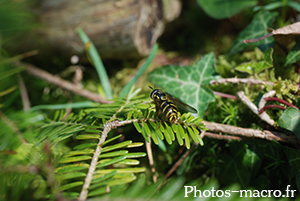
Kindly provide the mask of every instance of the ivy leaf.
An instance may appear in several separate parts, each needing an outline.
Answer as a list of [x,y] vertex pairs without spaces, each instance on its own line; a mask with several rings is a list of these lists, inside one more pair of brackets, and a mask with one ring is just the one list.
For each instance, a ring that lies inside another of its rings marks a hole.
[[215,57],[213,53],[209,53],[201,59],[193,66],[181,66],[173,65],[160,68],[156,69],[152,72],[148,74],[148,80],[156,85],[160,87],[171,95],[181,100],[185,103],[197,108],[199,116],[203,116],[205,110],[209,102],[213,102],[215,99],[213,92],[208,88],[203,86],[208,85],[211,80],[215,80],[218,78],[217,73],[214,67]]
[[[249,44],[245,44],[244,41],[246,39],[257,38],[263,36],[267,34],[267,29],[271,24],[273,20],[277,15],[278,14],[277,12],[259,11],[254,17],[251,23],[241,32],[231,48],[230,48],[229,52],[229,56],[231,56],[238,52],[242,50],[246,47],[250,45]],[[274,39],[270,37],[263,40],[259,41],[252,44],[257,46],[260,45],[261,49],[267,49],[274,40]]]
[[[244,9],[248,7],[251,7],[256,5],[257,4],[257,0],[247,1],[226,0],[221,0],[223,1],[217,0],[199,0],[197,1],[206,13],[210,16],[216,19],[222,19],[230,17],[238,13]],[[221,10],[222,12],[219,11]]]
[[300,59],[300,45],[298,41],[289,53],[286,58],[286,61],[284,65],[287,66],[289,64],[290,64],[294,63]]
[[299,121],[300,123],[300,111],[297,109],[292,107],[288,107],[282,114],[279,119],[278,122],[279,126],[288,130],[294,132],[297,138],[300,139],[300,126]]

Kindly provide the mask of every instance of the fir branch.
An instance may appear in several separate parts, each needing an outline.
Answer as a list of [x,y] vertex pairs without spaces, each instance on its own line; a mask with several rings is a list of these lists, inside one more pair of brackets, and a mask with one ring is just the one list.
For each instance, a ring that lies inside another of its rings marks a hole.
[[109,132],[113,129],[124,125],[133,123],[138,121],[138,119],[131,119],[133,120],[129,120],[121,121],[117,120],[110,122],[105,123],[103,126],[103,131],[100,139],[98,143],[95,151],[90,164],[88,172],[81,190],[80,195],[78,200],[81,201],[83,201],[87,199],[88,193],[88,189],[92,181],[94,172],[95,172],[99,156],[100,156],[102,149],[102,145],[105,141]]

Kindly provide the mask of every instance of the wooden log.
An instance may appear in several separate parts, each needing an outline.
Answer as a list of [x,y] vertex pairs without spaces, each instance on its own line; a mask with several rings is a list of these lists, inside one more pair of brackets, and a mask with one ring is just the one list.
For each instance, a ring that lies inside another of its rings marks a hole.
[[[36,8],[36,12],[39,17],[42,27],[38,29],[38,35],[35,41],[42,42],[42,46],[52,49],[58,50],[69,56],[76,54],[80,56],[84,55],[84,46],[77,32],[77,28],[82,28],[95,45],[102,58],[107,59],[139,58],[149,54],[158,37],[162,34],[164,27],[165,21],[171,21],[179,15],[181,8],[180,0],[93,0],[86,1],[80,0],[42,0]],[[165,10],[173,10],[170,12],[164,14]],[[37,47],[31,41],[32,47]]]

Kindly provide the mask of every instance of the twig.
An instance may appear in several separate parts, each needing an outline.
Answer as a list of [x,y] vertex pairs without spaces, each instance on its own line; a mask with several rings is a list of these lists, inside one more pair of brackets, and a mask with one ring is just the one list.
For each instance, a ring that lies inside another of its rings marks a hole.
[[174,171],[176,170],[186,157],[190,154],[193,149],[199,145],[199,143],[193,143],[192,147],[183,154],[180,158],[172,167],[167,173],[165,176],[165,180],[166,179],[171,176]]
[[207,132],[205,132],[204,136],[211,138],[213,138],[223,140],[243,140],[248,138],[237,136],[223,135],[219,133],[219,134]]
[[[240,137],[255,138],[265,139],[271,141],[277,141],[292,144],[300,144],[300,140],[295,136],[293,135],[289,135],[273,131],[263,130],[264,131],[259,130],[243,128],[229,125],[227,125],[216,123],[204,121],[203,122],[209,130],[209,131],[219,133],[224,133],[232,135],[235,135]],[[209,135],[204,134],[208,137]]]
[[236,100],[237,99],[236,96],[232,95],[219,92],[213,91],[214,95],[216,95],[220,96],[224,98],[227,98]]
[[150,138],[150,142],[147,142],[146,140],[146,148],[149,161],[149,163],[152,175],[153,181],[155,183],[157,182],[156,169],[155,169],[153,157],[151,145],[151,140]]
[[234,77],[235,78],[223,78],[216,80],[214,80],[210,81],[211,86],[213,84],[225,84],[230,83],[237,84],[241,83],[246,84],[258,84],[262,85],[264,84],[273,85],[274,83],[266,81],[259,80],[253,79],[238,78]]
[[26,86],[22,77],[20,73],[17,74],[18,77],[19,85],[21,96],[22,101],[23,105],[23,110],[26,111],[30,109],[30,103],[27,91]]
[[99,95],[94,93],[87,90],[82,89],[78,86],[70,82],[53,75],[30,64],[25,63],[21,62],[18,62],[18,64],[26,67],[26,71],[30,74],[42,79],[46,80],[48,82],[56,85],[67,90],[91,100],[95,102],[106,103],[112,103],[112,101],[109,101]]
[[103,127],[104,128],[100,139],[97,145],[97,147],[94,154],[90,164],[88,172],[84,183],[78,200],[81,201],[85,201],[87,197],[88,193],[88,189],[90,185],[95,171],[99,156],[100,156],[102,149],[102,143],[104,143],[109,132],[113,129],[124,125],[133,123],[138,121],[138,119],[131,119],[133,120],[118,121],[118,120],[110,122],[105,123]]
[[268,102],[269,101],[276,101],[286,105],[290,107],[293,107],[299,109],[299,108],[292,104],[287,101],[284,100],[276,97],[267,97],[263,99]]
[[[268,124],[273,126],[275,123],[276,122],[272,119],[270,117],[266,112],[264,112],[260,114],[259,115],[259,110],[256,105],[252,103],[250,99],[245,95],[243,91],[241,91],[237,93],[237,95],[243,103],[247,106],[252,110],[254,114],[258,115],[262,120],[268,123]],[[268,93],[263,95],[262,99],[265,97],[263,96],[268,96],[270,95],[272,91],[268,92]],[[260,103],[259,105],[261,105]]]

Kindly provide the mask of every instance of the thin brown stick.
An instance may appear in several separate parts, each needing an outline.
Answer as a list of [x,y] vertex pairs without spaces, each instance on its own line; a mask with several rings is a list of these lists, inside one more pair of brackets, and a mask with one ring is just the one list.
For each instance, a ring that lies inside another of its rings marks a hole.
[[199,145],[199,143],[193,143],[192,147],[183,154],[179,159],[172,167],[167,173],[165,176],[165,180],[166,179],[171,176],[174,171],[176,170],[186,157],[190,154],[193,149]]
[[214,95],[220,96],[224,98],[232,99],[236,100],[237,99],[236,96],[232,95],[219,92],[213,91]]
[[35,76],[41,79],[43,79],[50,83],[54,84],[60,87],[70,91],[81,96],[91,100],[95,102],[106,103],[112,103],[112,101],[109,101],[99,95],[94,93],[87,90],[82,89],[78,86],[57,76],[55,76],[30,64],[25,63],[21,62],[18,62],[19,65],[24,66],[26,67],[26,71],[30,74]]
[[118,121],[118,120],[110,122],[105,123],[103,127],[104,128],[100,139],[98,143],[89,167],[89,169],[83,185],[82,188],[81,192],[79,196],[79,201],[85,201],[87,198],[88,193],[88,189],[92,181],[93,175],[96,169],[97,162],[102,150],[102,143],[104,143],[109,132],[113,129],[124,125],[133,123],[138,121],[138,119],[131,119],[133,120]]
[[147,154],[148,158],[150,167],[152,175],[153,181],[155,183],[157,182],[156,169],[155,169],[153,157],[151,145],[151,140],[150,138],[150,142],[145,141],[146,145]]
[[19,87],[21,95],[21,97],[23,105],[23,110],[26,111],[30,109],[30,102],[27,91],[26,86],[22,77],[20,73],[18,73],[18,75]]

